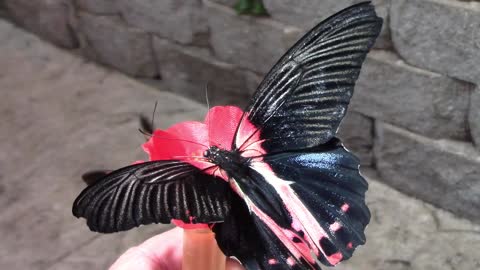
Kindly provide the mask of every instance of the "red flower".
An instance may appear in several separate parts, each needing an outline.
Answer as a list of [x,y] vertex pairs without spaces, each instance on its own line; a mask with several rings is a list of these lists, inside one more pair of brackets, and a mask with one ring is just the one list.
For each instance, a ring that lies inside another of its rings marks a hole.
[[[187,162],[208,173],[222,178],[228,181],[225,173],[217,166],[204,158],[204,153],[209,147],[214,146],[227,150],[231,150],[236,131],[236,145],[244,157],[253,157],[261,155],[265,153],[261,146],[260,134],[254,126],[247,119],[246,115],[242,118],[243,112],[240,108],[232,106],[218,106],[210,109],[205,118],[204,123],[193,121],[182,122],[174,125],[165,130],[155,130],[150,139],[143,145],[143,149],[149,154],[151,160],[180,160]],[[175,225],[185,228],[205,228],[208,224],[197,224],[193,226],[178,220],[174,220]]]

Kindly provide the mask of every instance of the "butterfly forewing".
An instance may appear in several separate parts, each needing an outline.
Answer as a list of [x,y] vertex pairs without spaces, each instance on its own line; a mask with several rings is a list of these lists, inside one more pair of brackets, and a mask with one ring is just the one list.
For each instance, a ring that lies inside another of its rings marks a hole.
[[[335,134],[341,120],[344,116],[363,62],[379,33],[382,25],[382,19],[377,16],[373,6],[367,2],[350,7],[336,14],[316,26],[294,45],[277,63],[267,75],[258,88],[246,112],[246,118],[258,128],[262,139],[266,140],[261,144],[269,153],[312,147],[328,142]],[[240,148],[242,142],[237,141],[235,147]]]
[[87,185],[91,185],[104,178],[109,172],[108,170],[92,170],[83,174],[81,177],[83,180]]
[[207,174],[192,165],[179,161],[171,160],[169,161],[155,161],[132,165],[112,172],[84,190],[75,201],[73,207],[73,214],[77,217],[83,217],[87,219],[87,224],[92,231],[104,232],[108,233],[126,230],[142,225],[153,223],[170,223],[171,219],[178,219],[188,223],[213,223],[222,221],[229,210],[227,195],[228,185],[224,180]]

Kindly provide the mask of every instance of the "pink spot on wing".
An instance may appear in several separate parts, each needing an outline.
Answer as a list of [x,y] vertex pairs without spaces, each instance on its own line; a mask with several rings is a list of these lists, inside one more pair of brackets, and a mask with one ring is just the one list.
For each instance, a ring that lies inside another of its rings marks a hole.
[[328,255],[328,260],[332,265],[336,265],[337,264],[342,260],[343,256],[340,252],[338,252],[333,254],[329,256]]
[[274,265],[278,263],[278,261],[277,260],[272,258],[273,259],[269,259],[268,262],[269,265]]
[[342,227],[340,223],[338,222],[334,222],[334,223],[329,226],[331,227],[329,227],[331,231],[335,231],[334,232],[338,230]]
[[348,205],[350,204],[345,203],[341,206],[341,210],[344,212],[347,212],[350,206]]
[[349,249],[353,248],[353,243],[351,242],[350,241],[347,245],[348,250]]
[[291,257],[288,257],[287,260],[287,264],[290,266],[292,266],[296,264],[295,260]]

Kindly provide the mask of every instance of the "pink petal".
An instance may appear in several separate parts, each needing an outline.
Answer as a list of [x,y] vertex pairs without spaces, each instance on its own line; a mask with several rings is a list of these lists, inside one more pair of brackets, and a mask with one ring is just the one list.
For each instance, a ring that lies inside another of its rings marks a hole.
[[260,138],[261,130],[255,126],[248,120],[248,116],[246,114],[239,125],[238,132],[236,139],[236,144],[243,153],[242,156],[247,157],[253,157],[262,155],[267,153],[262,147],[263,140]]
[[149,155],[151,160],[164,160],[173,159],[173,156],[185,156],[186,154],[184,147],[180,141],[173,135],[164,131],[160,130],[156,130],[152,136],[147,142],[143,144],[143,148]]
[[207,126],[204,123],[193,121],[184,122],[178,123],[170,127],[165,131],[175,136],[181,140],[180,142],[183,144],[187,152],[193,152],[200,149],[204,150],[199,155],[202,156],[204,151],[209,147],[208,134]]
[[203,152],[207,149],[208,145],[206,125],[202,123],[193,121],[178,123],[165,130],[156,130],[150,140],[143,145],[144,149],[150,156],[150,160],[181,159],[191,157],[203,157]]
[[231,148],[235,132],[237,128],[239,122],[242,116],[243,112],[240,108],[233,106],[217,106],[210,109],[205,118],[205,123],[208,128],[209,140],[211,145],[215,145],[223,149],[231,150]]
[[240,150],[244,151],[242,155],[246,157],[255,157],[265,153],[261,146],[260,134],[257,129],[246,117],[242,120],[243,111],[239,108],[234,106],[219,106],[211,108],[205,118],[205,123],[191,121],[178,123],[165,130],[156,130],[150,139],[143,146],[144,150],[149,154],[151,160],[181,160],[189,163],[200,169],[206,169],[207,173],[215,175],[227,180],[226,176],[211,163],[204,159],[203,154],[209,147],[214,145],[226,150],[232,150],[232,143],[240,121],[242,121],[238,130],[237,141],[237,146],[241,146]]

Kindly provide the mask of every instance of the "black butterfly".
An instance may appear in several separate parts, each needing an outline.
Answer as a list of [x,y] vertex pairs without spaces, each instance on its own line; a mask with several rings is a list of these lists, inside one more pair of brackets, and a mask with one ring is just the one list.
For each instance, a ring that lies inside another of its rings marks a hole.
[[345,149],[335,135],[340,122],[345,114],[364,59],[380,32],[382,21],[376,14],[373,6],[368,2],[352,6],[332,16],[315,27],[296,43],[277,63],[259,86],[250,104],[238,120],[231,146],[208,145],[202,157],[211,166],[202,168],[185,159],[157,160],[129,166],[106,174],[103,178],[85,189],[74,202],[73,213],[76,217],[85,217],[90,230],[107,233],[127,230],[144,224],[157,223],[169,223],[173,218],[188,223],[216,223],[213,227],[219,246],[226,255],[237,257],[247,269],[320,269],[318,261],[329,266],[349,258],[357,246],[365,243],[364,230],[371,217],[364,198],[368,185],[358,172],[359,160]]

